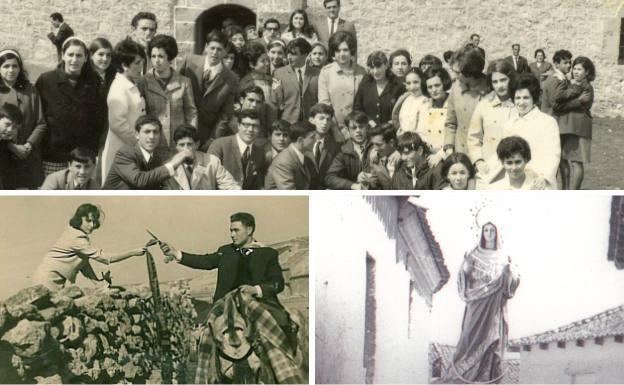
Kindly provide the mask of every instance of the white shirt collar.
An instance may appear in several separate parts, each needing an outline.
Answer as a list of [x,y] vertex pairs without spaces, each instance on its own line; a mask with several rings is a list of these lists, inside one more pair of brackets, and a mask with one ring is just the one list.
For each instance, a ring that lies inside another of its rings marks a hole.
[[147,151],[139,145],[141,152],[146,163],[150,163],[149,162],[153,156],[153,154]]
[[299,68],[293,67],[292,67],[295,72],[295,74],[298,78],[298,71],[301,70],[302,79],[305,79],[305,75],[307,67],[307,64],[305,64],[301,67],[297,67]]
[[291,143],[289,146],[291,147],[297,156],[301,164],[304,164],[304,154],[299,151],[294,144],[295,143]]
[[210,79],[212,79],[223,70],[223,66],[222,62],[221,62],[214,66],[209,65],[209,58],[206,54],[204,64],[204,72],[210,70]]
[[[236,138],[237,142],[240,152],[241,158],[244,153],[247,147],[250,147],[252,146],[247,144],[240,138],[241,137],[237,134],[236,133]],[[250,148],[250,152],[253,150]]]

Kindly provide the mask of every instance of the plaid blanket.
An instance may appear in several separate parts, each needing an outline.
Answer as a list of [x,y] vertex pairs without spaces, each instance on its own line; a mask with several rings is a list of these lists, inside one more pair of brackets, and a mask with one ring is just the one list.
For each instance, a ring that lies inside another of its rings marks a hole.
[[213,305],[201,334],[198,350],[198,361],[195,379],[196,384],[218,383],[220,378],[217,348],[218,342],[214,340],[211,330],[215,330],[215,320],[226,311],[226,307],[235,306],[243,317],[254,330],[251,343],[256,354],[264,364],[270,367],[276,383],[304,383],[301,372],[289,347],[286,336],[275,320],[262,304],[250,296],[236,290],[229,293]]

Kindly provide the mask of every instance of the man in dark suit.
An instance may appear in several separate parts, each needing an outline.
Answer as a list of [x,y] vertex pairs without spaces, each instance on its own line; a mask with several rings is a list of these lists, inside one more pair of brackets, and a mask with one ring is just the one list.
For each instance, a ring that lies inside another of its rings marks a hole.
[[161,154],[157,152],[161,138],[162,126],[157,118],[147,115],[139,118],[135,125],[135,134],[137,142],[134,146],[126,145],[117,152],[113,164],[102,189],[109,190],[158,190],[163,188],[163,183],[175,175],[175,169],[179,166],[188,158],[193,158],[192,150],[179,151],[169,162],[164,163]]
[[553,107],[555,104],[555,97],[558,90],[566,87],[568,82],[566,75],[570,72],[572,57],[572,53],[566,50],[557,50],[553,57],[553,62],[554,70],[552,74],[548,76],[542,85],[543,93],[541,99],[541,111],[552,116],[556,119],[559,117],[553,112]]
[[328,45],[329,39],[333,34],[340,30],[349,32],[357,39],[357,35],[355,27],[353,23],[339,17],[340,11],[340,0],[326,0],[322,1],[328,16],[318,18],[312,21],[312,24],[317,34],[319,41],[323,42],[326,45]]
[[287,148],[290,144],[290,134],[291,124],[284,120],[276,120],[269,128],[268,142],[264,145],[266,164],[269,165],[276,158],[278,154]]
[[287,121],[292,124],[308,119],[310,108],[318,102],[318,77],[321,69],[314,68],[306,63],[306,59],[312,48],[310,44],[303,38],[297,38],[288,43],[287,50],[287,56],[290,65],[285,66],[277,69],[274,74],[274,86],[275,104],[278,108],[278,117]]
[[334,111],[331,105],[320,103],[311,108],[309,120],[315,127],[316,131],[316,141],[313,146],[312,153],[314,162],[318,175],[318,182],[315,187],[318,189],[326,189],[325,179],[328,170],[340,149],[342,143],[338,144],[331,132],[332,124],[334,117]]
[[150,61],[151,53],[147,51],[149,43],[156,34],[158,26],[156,15],[151,12],[139,12],[131,19],[131,33],[127,38],[137,43],[142,47],[146,54],[146,60],[144,60],[143,65],[142,74],[145,75],[150,67]]
[[267,169],[264,149],[255,142],[257,138],[261,127],[261,120],[257,111],[251,109],[243,110],[238,113],[239,123],[237,133],[233,135],[216,139],[210,146],[208,150],[208,155],[213,155],[220,159],[222,164],[236,180],[240,184],[244,190],[258,190],[262,188],[264,184],[264,177]]
[[516,43],[512,45],[512,55],[507,57],[505,60],[509,62],[514,68],[518,74],[525,73],[530,73],[530,70],[528,62],[526,58],[520,55],[520,45]]
[[296,341],[296,328],[291,327],[290,316],[280,302],[277,296],[284,288],[284,280],[276,249],[264,247],[254,239],[255,226],[255,219],[250,213],[235,213],[230,218],[230,235],[232,243],[219,247],[216,252],[200,255],[183,252],[164,242],[160,243],[161,250],[167,257],[175,259],[179,264],[196,269],[209,270],[218,269],[216,287],[212,301],[217,301],[233,290],[240,288],[241,291],[254,297],[271,313],[292,343]]
[[100,189],[100,185],[93,179],[95,169],[96,159],[96,153],[89,148],[79,147],[71,151],[70,156],[70,161],[67,169],[61,170],[53,173],[47,176],[40,190],[96,190]]
[[274,18],[269,18],[264,22],[263,26],[263,30],[262,37],[253,40],[248,43],[256,43],[261,45],[266,48],[270,42],[276,39],[279,39],[281,34],[281,28],[280,24],[278,20]]
[[180,73],[190,78],[192,85],[195,102],[198,112],[198,128],[200,140],[200,150],[205,150],[210,139],[227,135],[229,131],[228,125],[233,113],[234,101],[238,91],[238,77],[230,70],[221,63],[225,53],[225,46],[227,42],[227,36],[219,31],[211,31],[206,38],[206,56],[196,55],[189,55],[181,65]]
[[313,184],[316,180],[316,168],[313,161],[308,155],[316,141],[315,126],[309,122],[298,122],[291,127],[290,132],[290,138],[291,144],[284,150],[278,154],[271,164],[267,173],[265,184],[265,189],[270,190],[311,190]]
[[473,33],[470,38],[470,44],[471,44],[480,51],[484,59],[485,59],[485,52],[483,48],[479,46],[480,42],[480,35],[475,33]]
[[74,36],[74,32],[70,26],[65,23],[62,14],[56,12],[50,15],[50,19],[52,27],[52,31],[47,35],[51,42],[56,46],[57,50],[58,61],[60,62],[62,57],[62,48],[63,44],[67,38]]

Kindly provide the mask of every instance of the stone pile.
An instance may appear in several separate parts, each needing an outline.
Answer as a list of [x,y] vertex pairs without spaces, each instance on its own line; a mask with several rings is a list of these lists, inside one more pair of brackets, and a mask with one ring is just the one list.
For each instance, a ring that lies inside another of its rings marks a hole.
[[[149,287],[145,286],[130,288],[99,289],[87,292],[76,286],[70,286],[57,293],[52,293],[42,285],[24,289],[0,304],[0,383],[158,383],[162,382],[161,371],[162,356],[157,331],[157,320]],[[187,359],[195,343],[190,335],[196,316],[187,288],[182,284],[174,284],[167,288],[161,288],[165,327],[170,333],[171,353],[168,361],[173,369],[173,383],[185,383]]]

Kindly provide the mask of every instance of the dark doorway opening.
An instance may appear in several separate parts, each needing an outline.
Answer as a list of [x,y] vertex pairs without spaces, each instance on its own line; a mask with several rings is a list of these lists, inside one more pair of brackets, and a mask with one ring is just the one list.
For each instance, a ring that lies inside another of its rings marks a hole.
[[205,37],[207,33],[215,29],[221,29],[221,23],[227,18],[231,18],[242,28],[251,24],[256,26],[257,20],[257,16],[254,12],[247,8],[239,5],[230,4],[226,4],[213,7],[203,12],[197,19],[195,27],[195,45],[194,50],[196,54],[202,54],[205,46]]

